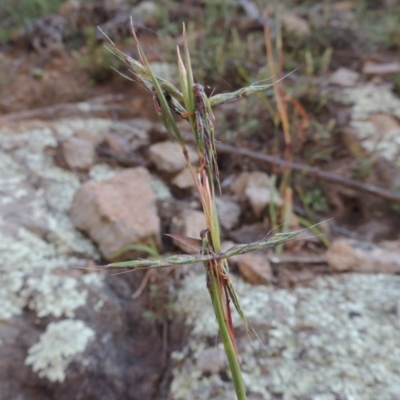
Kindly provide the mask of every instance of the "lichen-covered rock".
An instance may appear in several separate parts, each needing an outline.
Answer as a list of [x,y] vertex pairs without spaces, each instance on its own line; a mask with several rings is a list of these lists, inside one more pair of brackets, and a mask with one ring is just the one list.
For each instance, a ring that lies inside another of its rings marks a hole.
[[52,382],[58,381],[63,382],[66,376],[66,370],[75,355],[84,351],[89,340],[95,336],[95,332],[89,328],[81,320],[66,320],[50,323],[47,327],[45,332],[41,336],[40,340],[28,350],[28,356],[25,361],[25,365],[31,365],[34,372],[38,373],[39,377],[46,378]]
[[[353,130],[355,136],[360,142],[364,150],[378,155],[390,162],[395,162],[399,159],[400,151],[400,145],[399,126],[396,122],[396,118],[400,118],[400,99],[393,94],[390,89],[385,86],[377,86],[370,84],[368,85],[345,89],[339,98],[343,103],[352,104],[350,126]],[[385,126],[384,132],[379,128]]]
[[110,257],[112,253],[127,245],[138,242],[145,242],[151,239],[156,243],[160,243],[160,221],[157,213],[156,198],[150,183],[151,177],[148,171],[141,167],[126,170],[117,174],[113,178],[96,182],[90,181],[84,184],[76,193],[71,206],[70,215],[76,227],[86,232],[98,244],[101,251],[106,258]]
[[[0,320],[6,320],[15,315],[19,315],[25,307],[34,311],[38,316],[73,317],[76,310],[86,303],[87,292],[79,285],[73,274],[59,275],[57,271],[84,264],[86,259],[98,257],[98,252],[90,241],[84,238],[73,226],[66,214],[73,196],[80,184],[79,180],[73,173],[62,169],[55,165],[50,149],[56,149],[57,141],[54,132],[66,138],[73,135],[74,130],[85,125],[70,121],[70,125],[61,123],[52,123],[50,127],[40,122],[3,125],[0,131],[0,190],[2,194],[0,205],[0,251],[2,255],[0,262]],[[87,124],[92,128],[96,126],[95,121]],[[101,131],[101,121],[96,128]]]
[[99,283],[91,275],[91,279],[79,279],[81,285],[85,285],[88,292],[87,303],[77,311],[74,319],[39,318],[31,311],[26,311],[21,315],[0,323],[0,356],[2,361],[0,371],[0,398],[28,400],[34,395],[38,398],[47,400],[60,399],[91,398],[103,400],[116,399],[154,398],[159,390],[158,383],[163,372],[160,355],[162,351],[162,341],[153,322],[143,318],[146,309],[138,302],[127,301],[129,296],[140,283],[141,276],[127,278],[113,277]]
[[[154,321],[143,318],[150,302],[144,293],[140,302],[132,302],[131,295],[138,288],[143,277],[142,273],[107,277],[97,271],[96,262],[100,257],[94,244],[75,228],[68,216],[73,196],[81,186],[80,177],[72,171],[65,170],[54,164],[58,140],[69,139],[83,130],[102,136],[109,131],[120,132],[120,123],[96,119],[86,120],[70,119],[64,121],[11,123],[0,126],[0,306],[0,398],[26,400],[34,398],[45,400],[95,399],[100,400],[166,398],[159,384],[162,378],[168,377],[160,356],[163,352],[162,338]],[[99,181],[118,175],[118,170],[105,164],[90,169]],[[177,330],[168,345],[181,341],[181,330]]]
[[[311,286],[286,290],[263,286],[251,286],[237,279],[233,279],[251,328],[250,339],[235,312],[234,319],[244,380],[251,398],[270,399],[336,399],[391,400],[397,398],[400,391],[400,351],[398,347],[400,336],[396,311],[399,300],[400,277],[386,275],[347,274],[316,278]],[[198,358],[215,338],[217,327],[203,275],[186,277],[176,303],[176,313],[185,315],[186,323],[193,328],[189,341],[183,350],[172,355],[175,361],[174,377],[171,387],[171,399],[178,400],[189,398],[222,400],[235,398],[232,382],[227,378],[227,370],[217,373],[203,373],[197,362]]]

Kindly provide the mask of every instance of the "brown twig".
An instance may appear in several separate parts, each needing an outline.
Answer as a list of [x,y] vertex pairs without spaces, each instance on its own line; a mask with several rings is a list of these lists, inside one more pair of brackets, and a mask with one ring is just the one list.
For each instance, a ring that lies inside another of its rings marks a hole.
[[260,153],[245,149],[240,149],[227,145],[218,142],[216,148],[219,153],[238,155],[252,159],[252,160],[275,165],[282,170],[288,165],[292,170],[308,174],[324,180],[349,187],[371,194],[375,195],[392,202],[400,203],[400,195],[392,192],[389,190],[375,186],[376,185],[367,184],[343,177],[337,174],[322,170],[318,168],[294,162],[287,163],[282,159],[278,157]]
[[149,280],[152,274],[152,270],[150,269],[149,268],[146,272],[144,277],[139,287],[132,295],[132,299],[135,299],[139,297],[142,293],[146,287]]
[[123,112],[131,111],[127,106],[115,103],[126,99],[126,96],[119,94],[117,95],[108,95],[95,98],[84,102],[57,104],[56,105],[29,110],[0,115],[0,121],[18,121],[30,119],[45,119],[47,120],[74,115],[91,115],[100,112],[124,111]]

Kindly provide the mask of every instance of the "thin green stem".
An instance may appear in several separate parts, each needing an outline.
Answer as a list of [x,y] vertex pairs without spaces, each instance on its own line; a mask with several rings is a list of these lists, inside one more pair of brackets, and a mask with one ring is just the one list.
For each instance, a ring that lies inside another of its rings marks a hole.
[[134,269],[153,268],[163,268],[173,266],[190,264],[215,260],[220,260],[227,259],[234,256],[262,250],[266,248],[275,246],[285,242],[293,238],[304,230],[294,231],[295,232],[279,233],[271,238],[265,238],[259,241],[247,244],[242,244],[236,245],[224,252],[220,253],[189,255],[185,254],[179,255],[174,255],[160,259],[143,259],[119,262],[108,264],[107,267],[118,268],[130,268]]
[[[265,238],[255,243],[234,246],[225,252],[221,252],[221,242],[218,215],[215,199],[215,182],[219,182],[219,176],[214,132],[212,107],[268,89],[272,85],[253,85],[231,93],[215,95],[210,98],[206,95],[203,87],[194,81],[185,29],[183,33],[184,43],[183,60],[178,49],[178,64],[181,92],[167,81],[155,76],[137,37],[132,24],[132,31],[136,41],[141,62],[135,60],[116,49],[113,43],[113,53],[129,64],[134,74],[152,91],[155,108],[171,137],[175,137],[181,145],[186,160],[198,188],[208,229],[200,242],[200,255],[175,255],[163,259],[141,260],[109,264],[108,267],[145,268],[162,268],[167,266],[188,264],[202,261],[206,269],[209,292],[227,357],[236,393],[237,400],[247,400],[246,392],[240,367],[231,315],[230,301],[232,301],[247,330],[247,323],[237,295],[230,279],[227,258],[284,242],[298,233],[281,233],[270,239]],[[190,162],[184,140],[172,113],[173,111],[189,122],[195,136],[199,162],[196,176]],[[193,243],[197,246],[196,239],[185,238]]]
[[239,361],[235,344],[230,332],[229,324],[224,311],[225,307],[222,303],[222,299],[226,299],[226,293],[220,291],[221,285],[218,281],[219,277],[211,272],[210,274],[211,286],[210,295],[220,332],[222,341],[227,357],[235,388],[236,394],[238,400],[247,400],[246,392],[243,380]]

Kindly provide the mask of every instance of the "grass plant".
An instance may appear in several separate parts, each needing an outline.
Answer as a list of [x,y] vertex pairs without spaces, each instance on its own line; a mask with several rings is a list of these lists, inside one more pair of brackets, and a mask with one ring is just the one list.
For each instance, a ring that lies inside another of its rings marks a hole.
[[[122,60],[128,64],[131,71],[153,96],[154,106],[170,137],[178,141],[199,193],[207,225],[199,235],[200,239],[187,238],[176,235],[171,235],[176,239],[198,247],[199,255],[175,255],[164,258],[128,261],[109,264],[109,267],[115,267],[139,269],[148,268],[160,268],[200,262],[204,264],[207,286],[231,372],[238,400],[248,399],[242,376],[231,315],[230,303],[233,303],[247,330],[247,321],[229,275],[228,259],[235,255],[242,254],[281,244],[293,238],[299,232],[286,232],[277,234],[271,238],[266,237],[254,243],[236,245],[224,252],[221,249],[220,229],[215,199],[219,190],[219,178],[213,121],[213,108],[220,104],[246,97],[267,89],[272,85],[252,85],[233,92],[207,96],[202,85],[194,81],[185,29],[183,33],[184,42],[182,56],[179,48],[177,49],[180,89],[162,78],[155,76],[133,29],[140,60],[136,60],[118,50],[112,42],[111,51]],[[194,135],[199,161],[199,168],[194,168],[188,156],[185,142],[176,122],[174,114],[188,122]]]

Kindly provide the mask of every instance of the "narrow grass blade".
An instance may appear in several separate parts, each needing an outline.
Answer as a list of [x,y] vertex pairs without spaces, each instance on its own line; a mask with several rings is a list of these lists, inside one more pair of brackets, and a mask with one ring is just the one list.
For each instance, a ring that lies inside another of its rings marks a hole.
[[173,255],[165,258],[157,259],[150,259],[127,261],[108,264],[107,267],[140,269],[147,268],[163,268],[178,265],[184,265],[201,262],[205,262],[213,260],[222,260],[234,256],[264,249],[270,247],[276,246],[289,240],[305,230],[299,230],[299,231],[284,233],[279,233],[269,239],[262,239],[259,241],[247,244],[242,244],[236,245],[224,252],[208,254],[188,255]]
[[238,99],[250,96],[258,92],[271,88],[274,84],[270,84],[266,85],[257,85],[245,87],[238,90],[234,92],[217,94],[213,96],[209,99],[211,107],[229,102],[234,101]]
[[315,224],[311,223],[306,219],[298,215],[296,215],[296,217],[301,225],[305,226],[306,227],[317,236],[318,236],[322,243],[328,248],[332,245],[331,244],[329,240],[324,234]]
[[149,75],[154,86],[158,99],[160,103],[165,116],[165,123],[167,130],[170,126],[176,137],[182,148],[186,150],[185,144],[182,136],[176,124],[167,101],[158,81],[156,77],[152,72],[151,67],[141,46],[133,29],[134,36],[137,43],[138,50],[142,61],[146,69],[147,74]]
[[[183,29],[184,51],[184,56],[185,64],[187,75],[188,99],[187,100],[188,104],[187,106],[187,110],[189,113],[194,111],[195,104],[194,99],[194,94],[193,89],[194,85],[194,81],[189,52],[187,40],[187,35],[186,31],[185,24],[183,24]],[[188,106],[189,104],[190,106],[189,108]]]
[[133,251],[137,252],[146,253],[152,257],[154,258],[158,258],[159,257],[159,253],[156,246],[154,242],[151,242],[149,245],[137,243],[139,244],[134,244],[125,246],[118,250],[112,253],[109,258],[112,259],[110,260],[115,259],[119,257],[123,254],[129,251]]

